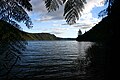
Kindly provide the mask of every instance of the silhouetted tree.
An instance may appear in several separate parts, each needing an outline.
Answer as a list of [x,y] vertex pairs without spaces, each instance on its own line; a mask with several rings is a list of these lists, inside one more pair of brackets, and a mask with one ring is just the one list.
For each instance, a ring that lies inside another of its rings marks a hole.
[[79,28],[78,35],[78,36],[83,34],[82,33],[82,32]]

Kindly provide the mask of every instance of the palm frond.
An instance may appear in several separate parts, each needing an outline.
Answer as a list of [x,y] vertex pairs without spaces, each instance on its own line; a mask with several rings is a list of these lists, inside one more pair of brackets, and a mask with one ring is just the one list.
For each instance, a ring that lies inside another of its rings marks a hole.
[[64,15],[67,23],[71,25],[72,24],[76,23],[76,20],[79,20],[80,15],[81,17],[81,12],[82,12],[84,8],[84,4],[86,3],[86,0],[68,0],[65,5],[64,11]]
[[32,11],[32,5],[28,2],[31,0],[16,0],[16,2],[18,2],[21,6],[25,8],[29,11]]
[[[55,11],[59,8],[60,7],[58,6],[63,4],[62,0],[43,0],[45,1],[45,5],[49,13],[51,11]],[[65,1],[66,0],[64,0],[64,1]]]

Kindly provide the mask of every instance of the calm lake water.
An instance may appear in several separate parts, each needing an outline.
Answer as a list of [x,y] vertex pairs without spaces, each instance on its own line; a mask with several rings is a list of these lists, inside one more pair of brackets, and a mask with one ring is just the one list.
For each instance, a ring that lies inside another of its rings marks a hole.
[[83,63],[85,59],[86,53],[85,51],[94,43],[90,42],[86,42],[68,41],[28,41],[27,49],[25,50],[21,56],[21,61],[17,63],[14,69],[15,72],[16,70],[16,74],[21,78],[23,77],[32,79],[33,78],[40,79],[38,80],[45,79],[61,79],[61,80],[65,79],[65,80],[70,78],[71,79],[75,77],[76,79],[79,78],[83,79],[84,78],[86,73],[84,68],[86,63]]

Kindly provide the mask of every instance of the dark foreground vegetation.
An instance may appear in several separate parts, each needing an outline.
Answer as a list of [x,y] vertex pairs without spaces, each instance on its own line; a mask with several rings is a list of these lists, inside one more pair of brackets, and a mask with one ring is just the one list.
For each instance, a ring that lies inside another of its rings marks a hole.
[[[91,67],[91,71],[94,68],[96,72],[95,73],[97,77],[97,73],[97,72],[101,72],[98,75],[101,74],[105,74],[104,76],[105,80],[113,79],[114,80],[118,78],[118,73],[117,75],[118,70],[118,66],[117,66],[119,62],[118,63],[119,59],[118,61],[119,49],[118,45],[119,43],[119,35],[120,37],[119,31],[120,25],[119,27],[120,11],[117,9],[120,9],[120,1],[118,0],[108,0],[109,2],[108,8],[102,11],[101,11],[100,15],[103,16],[106,14],[108,15],[107,17],[103,18],[101,22],[100,22],[91,29],[91,30],[80,36],[78,36],[76,40],[79,41],[88,41],[97,42],[98,45],[103,45],[101,46],[93,46],[93,48],[88,49],[88,54],[90,53],[93,57],[92,59],[91,57],[92,64],[90,64],[94,66]],[[103,66],[99,66],[100,63],[101,65],[101,62]],[[95,79],[98,80],[103,80],[101,79]]]

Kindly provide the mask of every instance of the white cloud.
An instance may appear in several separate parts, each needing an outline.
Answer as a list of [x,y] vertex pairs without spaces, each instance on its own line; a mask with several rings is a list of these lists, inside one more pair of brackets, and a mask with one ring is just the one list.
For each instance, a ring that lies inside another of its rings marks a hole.
[[93,14],[91,13],[87,13],[82,16],[81,17],[79,21],[76,23],[79,23],[72,26],[80,29],[90,29],[91,28],[101,20],[97,18],[95,18],[91,15]]
[[54,27],[60,27],[62,25],[60,24],[53,24]]
[[84,13],[88,13],[89,12],[95,7],[100,7],[104,5],[104,0],[87,0],[87,4],[85,4],[85,9],[83,11]]
[[[49,33],[55,34],[57,37],[60,37],[61,36],[62,37],[65,34],[65,32],[68,32],[69,30],[68,28],[63,28],[63,27],[53,27],[53,28],[50,28],[50,31],[48,31]],[[62,36],[61,36],[62,35]]]
[[[58,35],[62,34],[63,32],[51,31],[50,33],[57,35]],[[59,36],[57,36],[57,37],[58,37]]]
[[43,0],[31,0],[31,3],[33,8],[33,12],[43,13],[47,13],[47,8],[46,10],[45,4]]
[[49,21],[52,20],[52,16],[45,15],[45,16],[34,20],[34,21],[39,22]]

